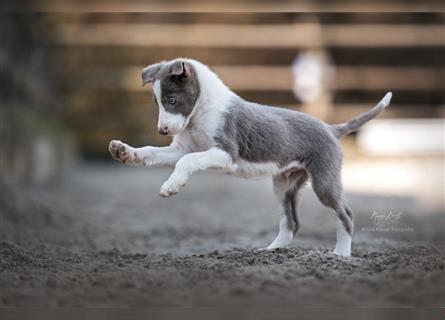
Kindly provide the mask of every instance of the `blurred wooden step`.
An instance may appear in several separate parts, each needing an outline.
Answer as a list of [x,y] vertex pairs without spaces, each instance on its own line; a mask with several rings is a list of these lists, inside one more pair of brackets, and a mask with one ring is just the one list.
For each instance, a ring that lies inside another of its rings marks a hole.
[[[340,90],[344,89],[349,90],[353,89],[370,90],[441,90],[445,88],[445,68],[417,67],[389,67],[385,66],[359,67],[348,67],[344,66],[335,68],[335,77],[333,81],[334,88]],[[235,90],[260,90],[265,91],[292,90],[293,79],[290,67],[285,66],[213,66],[212,68],[229,87]],[[69,79],[76,86],[96,88],[119,88],[132,91],[147,90],[141,86],[140,75],[143,65],[138,67],[116,68],[94,68],[73,70]]]
[[[173,45],[168,47],[160,46],[118,46],[94,45],[90,46],[76,45],[52,45],[49,49],[52,60],[63,70],[65,66],[80,68],[102,66],[115,66],[144,65],[164,60],[169,60],[179,57],[190,57],[211,65],[252,65],[289,66],[301,50],[297,48],[270,48],[258,47],[252,48],[222,47],[214,48],[178,47]],[[368,66],[372,65],[381,66],[423,66],[445,66],[445,46],[441,47],[373,47],[369,48],[351,47],[333,47],[328,49],[328,53],[332,58],[334,64],[338,66],[347,65],[351,66],[355,65]]]
[[[393,92],[394,96],[392,100],[392,105],[411,105],[424,106],[428,105],[434,108],[436,108],[445,103],[445,92],[443,89],[433,90],[423,90],[412,89],[408,90],[397,90]],[[383,90],[366,90],[357,89],[353,90],[336,90],[333,94],[333,101],[334,105],[346,103],[374,103],[380,100]],[[419,116],[424,117],[425,115],[423,110],[419,110]]]
[[[178,23],[241,24],[277,24],[301,22],[314,22],[314,15],[306,12],[111,12],[106,12],[50,12],[45,14],[45,22],[53,24],[62,23],[80,23],[84,24],[105,23],[125,23],[129,24],[148,23],[161,23],[165,24]],[[376,14],[367,12],[354,12],[353,14],[346,12],[318,12],[315,17],[320,24],[380,24],[384,23],[397,24],[415,23],[418,24],[432,24],[443,23],[445,19],[444,15],[440,12],[422,12],[401,14],[400,12],[389,12]]]
[[354,47],[367,46],[389,46],[394,47],[417,46],[443,46],[444,41],[443,36],[445,30],[443,25],[357,25],[352,28],[348,25],[330,25],[321,27],[317,24],[310,23],[269,25],[181,24],[127,24],[123,23],[107,24],[94,24],[82,25],[74,23],[59,24],[54,33],[53,42],[66,45],[80,45],[139,46],[173,46],[218,47],[289,47],[293,48],[322,45],[327,46],[350,46]]
[[[34,10],[48,12],[148,12],[233,12],[343,12],[407,12],[444,11],[444,6],[443,1],[437,0],[412,1],[396,0],[389,1],[381,0],[375,0],[371,2],[359,1],[338,0],[332,1],[318,1],[302,0],[296,1],[286,0],[282,1],[270,0],[257,1],[249,0],[242,0],[210,1],[200,0],[178,1],[167,2],[160,0],[147,1],[137,0],[117,1],[119,0],[99,1],[51,0],[42,0],[37,2],[32,3]],[[20,3],[15,3],[15,8],[20,8]]]
[[[285,12],[269,13],[256,13],[252,12],[236,13],[225,13],[217,12],[213,13],[205,12],[189,12],[185,13],[177,12],[80,12],[51,12],[45,14],[45,22],[51,24],[74,23],[86,24],[103,23],[124,23],[128,24],[155,23],[169,24],[174,23],[203,23],[218,24],[222,23],[227,24],[273,24],[292,23],[296,21],[310,21],[314,19],[309,15],[304,13]],[[400,15],[389,15],[385,18],[391,21],[396,21]],[[437,18],[435,20],[435,15],[432,15],[430,19],[437,22]]]

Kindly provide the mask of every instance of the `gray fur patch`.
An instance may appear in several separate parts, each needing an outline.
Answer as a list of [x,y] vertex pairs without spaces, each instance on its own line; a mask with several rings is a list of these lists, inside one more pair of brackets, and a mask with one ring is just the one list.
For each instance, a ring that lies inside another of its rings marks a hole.
[[300,112],[257,104],[246,101],[239,97],[234,98],[225,115],[224,124],[215,137],[218,146],[229,153],[234,159],[238,158],[252,162],[276,162],[282,167],[293,161],[298,161],[308,166],[312,163],[317,162],[332,161],[336,162],[341,161],[341,148],[338,142],[327,125],[319,120]]
[[[179,113],[186,117],[190,115],[200,94],[199,82],[195,71],[192,65],[184,60],[178,59],[161,65],[154,76],[153,81],[159,80],[161,89],[161,102],[167,112],[175,114]],[[157,104],[156,98],[153,93],[155,103]]]

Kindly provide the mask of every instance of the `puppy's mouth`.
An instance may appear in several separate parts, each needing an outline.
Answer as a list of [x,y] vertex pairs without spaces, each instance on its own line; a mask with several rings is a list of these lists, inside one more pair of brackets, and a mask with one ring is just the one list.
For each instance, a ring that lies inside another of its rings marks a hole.
[[184,119],[180,119],[183,121],[175,121],[169,124],[170,125],[165,125],[165,127],[172,128],[168,130],[165,135],[168,136],[173,136],[177,135],[188,128],[192,127],[191,126],[191,117],[190,115],[187,117],[182,118]]
[[184,131],[186,127],[186,123],[185,122],[182,126],[177,129],[171,130],[168,131],[166,135],[169,136],[173,136],[177,135],[183,131]]

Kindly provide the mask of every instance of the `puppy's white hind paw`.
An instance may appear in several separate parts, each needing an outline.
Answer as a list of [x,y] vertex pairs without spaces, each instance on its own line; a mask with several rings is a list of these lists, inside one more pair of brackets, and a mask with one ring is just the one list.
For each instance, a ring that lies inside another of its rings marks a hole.
[[344,257],[350,257],[351,255],[351,254],[350,250],[342,250],[335,248],[333,252],[334,254]]

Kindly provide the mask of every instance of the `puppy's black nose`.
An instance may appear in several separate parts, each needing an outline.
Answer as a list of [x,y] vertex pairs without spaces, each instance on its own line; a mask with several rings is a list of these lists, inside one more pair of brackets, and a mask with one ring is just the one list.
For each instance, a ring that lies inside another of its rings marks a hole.
[[167,135],[168,133],[168,128],[166,127],[162,127],[158,129],[158,132],[162,135]]

